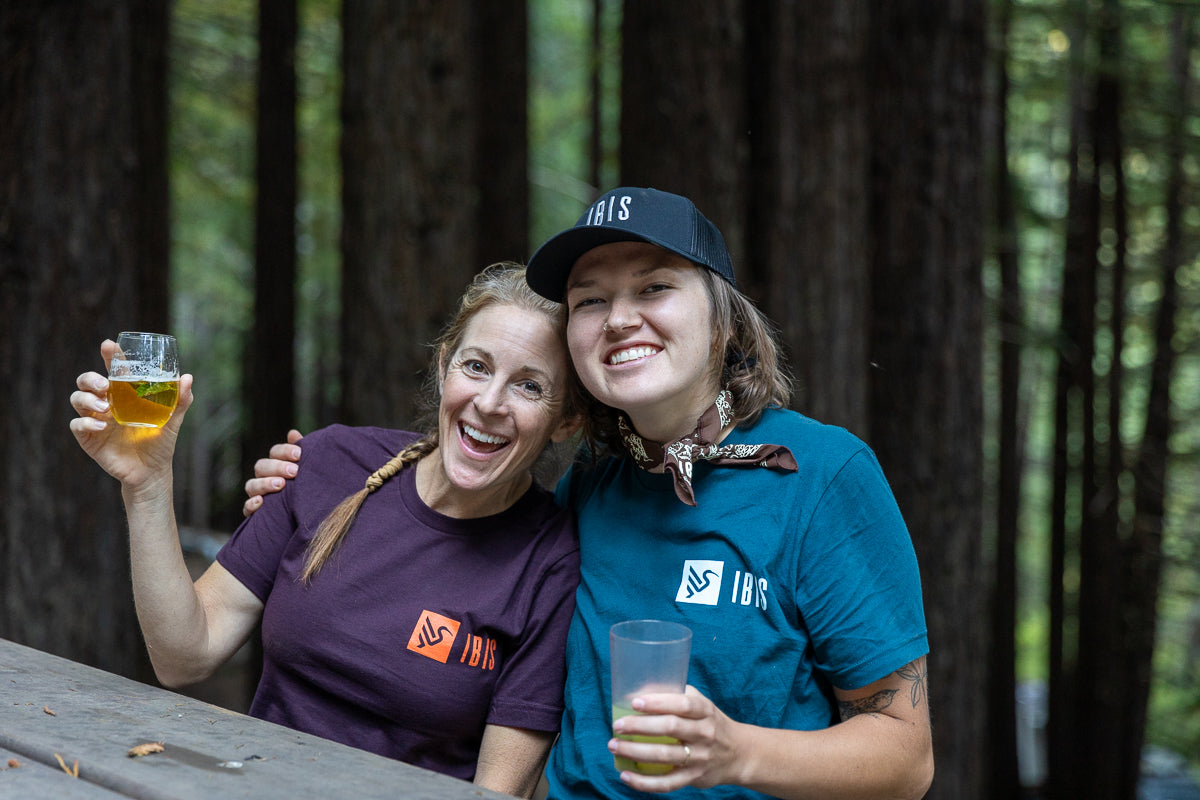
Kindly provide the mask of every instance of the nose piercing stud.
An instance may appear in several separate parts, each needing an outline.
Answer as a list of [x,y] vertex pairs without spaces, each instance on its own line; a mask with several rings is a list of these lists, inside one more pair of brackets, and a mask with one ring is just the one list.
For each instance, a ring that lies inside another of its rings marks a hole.
[[603,331],[607,333],[609,329],[609,325],[606,321],[603,326]]

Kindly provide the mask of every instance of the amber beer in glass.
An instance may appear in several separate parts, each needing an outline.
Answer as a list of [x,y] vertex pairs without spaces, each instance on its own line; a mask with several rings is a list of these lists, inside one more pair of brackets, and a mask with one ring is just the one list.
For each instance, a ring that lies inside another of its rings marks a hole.
[[178,400],[179,371],[176,338],[165,334],[138,332],[121,332],[117,339],[117,348],[109,367],[109,399],[111,411],[118,424],[137,427],[162,427],[170,417]]

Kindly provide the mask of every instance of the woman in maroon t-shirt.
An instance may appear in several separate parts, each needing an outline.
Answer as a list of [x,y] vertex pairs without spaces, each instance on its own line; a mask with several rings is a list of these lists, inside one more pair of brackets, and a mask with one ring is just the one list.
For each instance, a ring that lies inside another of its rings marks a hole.
[[[578,557],[570,519],[534,481],[530,470],[549,442],[568,439],[579,426],[580,394],[564,348],[564,309],[529,290],[521,266],[503,263],[486,269],[472,282],[434,351],[437,421],[423,437],[376,429],[331,428],[314,435],[311,471],[326,478],[285,492],[241,528],[219,559],[193,585],[182,558],[172,504],[172,459],[177,435],[193,399],[191,374],[180,379],[178,406],[166,426],[153,432],[117,425],[108,408],[108,379],[93,371],[80,375],[70,401],[79,415],[69,424],[82,448],[121,484],[129,523],[135,604],[153,666],[163,685],[178,686],[202,680],[229,658],[263,621],[266,667],[252,713],[452,774],[501,792],[529,795],[534,789],[560,717],[565,637],[578,576]],[[107,367],[117,345],[105,340],[100,349]]]

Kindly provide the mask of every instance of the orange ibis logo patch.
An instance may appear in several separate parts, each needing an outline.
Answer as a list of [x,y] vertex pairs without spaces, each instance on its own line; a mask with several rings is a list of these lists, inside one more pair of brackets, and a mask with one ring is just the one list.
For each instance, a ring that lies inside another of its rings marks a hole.
[[407,649],[445,664],[449,656],[460,626],[461,622],[424,609],[408,642]]

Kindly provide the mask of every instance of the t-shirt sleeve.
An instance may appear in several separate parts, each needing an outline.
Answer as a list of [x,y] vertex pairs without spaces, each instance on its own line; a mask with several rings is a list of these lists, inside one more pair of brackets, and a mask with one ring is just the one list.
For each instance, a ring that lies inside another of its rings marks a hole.
[[796,601],[812,639],[818,667],[840,689],[855,689],[884,677],[928,652],[919,570],[909,533],[882,471],[870,450],[864,447],[853,454],[831,480],[801,538],[799,558],[801,569]]
[[283,491],[266,496],[260,509],[243,521],[217,555],[216,560],[264,603],[271,591],[285,550],[295,530],[292,512],[292,495],[297,489],[296,484],[297,479],[287,481]]
[[492,724],[546,731],[558,731],[563,709],[563,687],[565,679],[565,656],[567,633],[575,606],[575,592],[579,579],[579,552],[575,544],[573,514],[561,513],[554,519],[557,526],[566,526],[568,548],[558,548],[558,552],[549,562],[536,583],[524,634],[514,653],[508,656],[494,691],[487,721]]

